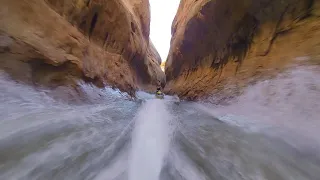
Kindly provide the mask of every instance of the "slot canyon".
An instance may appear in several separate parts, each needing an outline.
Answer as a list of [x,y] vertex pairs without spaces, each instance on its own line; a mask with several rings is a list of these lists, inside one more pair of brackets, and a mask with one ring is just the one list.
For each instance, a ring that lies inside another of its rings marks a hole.
[[320,118],[320,0],[80,0],[0,0],[0,180],[246,180],[317,180],[320,176]]

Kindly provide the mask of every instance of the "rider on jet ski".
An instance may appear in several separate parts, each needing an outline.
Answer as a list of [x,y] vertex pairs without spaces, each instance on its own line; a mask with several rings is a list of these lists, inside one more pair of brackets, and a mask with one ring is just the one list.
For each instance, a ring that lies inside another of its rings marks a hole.
[[156,97],[161,98],[165,97],[164,96],[163,92],[161,91],[161,87],[157,87],[156,93]]

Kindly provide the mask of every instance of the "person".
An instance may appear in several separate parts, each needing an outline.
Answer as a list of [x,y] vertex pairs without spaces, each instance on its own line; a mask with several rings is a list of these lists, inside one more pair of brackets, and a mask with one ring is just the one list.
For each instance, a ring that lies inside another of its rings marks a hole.
[[161,88],[159,87],[157,87],[156,94],[158,95],[162,95]]
[[164,94],[162,92],[160,87],[157,87],[156,94],[157,97],[162,98],[163,98]]

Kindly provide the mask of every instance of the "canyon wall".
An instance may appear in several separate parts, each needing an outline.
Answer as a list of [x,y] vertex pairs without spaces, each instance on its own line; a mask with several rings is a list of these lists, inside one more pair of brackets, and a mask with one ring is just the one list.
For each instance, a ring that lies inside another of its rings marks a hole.
[[164,84],[165,78],[160,68],[160,57],[149,39],[150,27],[150,13],[148,0],[9,0],[0,0],[0,69],[19,81],[42,86],[55,88],[63,86],[76,87],[79,80],[91,83],[99,87],[111,86],[134,95],[135,90],[147,87],[155,87],[159,80]]
[[304,62],[320,64],[320,52],[320,0],[211,0],[182,0],[172,26],[172,35],[170,51],[167,60],[165,70],[167,82],[166,93],[176,94],[185,99],[200,99],[211,95],[222,94],[226,96],[235,95],[240,92],[242,88],[264,78],[269,78],[290,65]]

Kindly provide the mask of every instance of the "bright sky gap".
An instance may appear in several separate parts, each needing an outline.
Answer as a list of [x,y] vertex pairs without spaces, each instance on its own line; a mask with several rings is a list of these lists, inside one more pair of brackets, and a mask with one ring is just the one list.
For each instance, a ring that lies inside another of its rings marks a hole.
[[161,57],[162,61],[165,61],[167,57],[169,50],[170,46],[171,34],[171,26],[179,5],[180,1],[181,0],[150,0],[151,14],[151,28],[150,37],[154,45],[159,53]]

